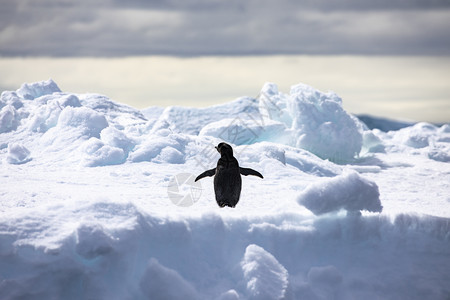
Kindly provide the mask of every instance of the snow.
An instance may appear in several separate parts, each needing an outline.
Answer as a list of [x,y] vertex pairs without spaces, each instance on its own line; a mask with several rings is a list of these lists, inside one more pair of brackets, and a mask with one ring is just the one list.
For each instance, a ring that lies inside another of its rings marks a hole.
[[277,261],[275,257],[259,246],[252,244],[246,248],[244,257],[241,263],[245,281],[247,282],[247,289],[251,300],[252,299],[280,299],[284,298],[288,284],[288,271]]
[[50,95],[54,93],[61,92],[61,91],[57,85],[53,80],[49,79],[50,80],[40,82],[30,83],[25,83],[16,91],[16,95],[26,100],[32,100],[45,95]]
[[11,144],[8,144],[8,154],[5,161],[11,164],[20,164],[28,162],[31,158],[30,157],[30,151],[22,145],[13,143],[9,143]]
[[158,263],[156,259],[152,258],[149,262],[145,272],[141,280],[140,285],[141,288],[145,297],[149,299],[155,298],[164,299],[194,300],[199,298],[199,296],[191,284],[179,275],[179,273],[174,270],[165,267]]
[[[0,299],[447,299],[450,294],[450,126],[420,123],[385,132],[367,127],[342,108],[342,99],[334,93],[323,93],[303,84],[293,86],[289,94],[281,93],[274,83],[265,84],[258,99],[244,97],[228,103],[207,108],[155,107],[139,110],[97,94],[74,94],[61,91],[55,82],[48,80],[24,85],[16,91],[3,91],[0,101]],[[208,177],[194,184],[192,179],[203,171],[214,167],[219,156],[214,146],[223,141],[230,142],[241,165],[260,171],[265,179],[244,176],[241,199],[236,208],[219,208],[214,200],[213,179]]]
[[108,127],[108,123],[105,117],[101,114],[89,108],[83,107],[67,107],[62,110],[58,120],[57,126],[59,130],[64,130],[68,128],[75,128],[81,131],[80,134],[85,135],[92,137],[99,137],[102,130]]
[[16,109],[11,105],[6,105],[1,109],[0,114],[0,133],[7,132],[9,132],[17,129],[18,123],[18,118]]
[[89,140],[82,144],[81,149],[85,154],[82,160],[82,165],[91,167],[100,166],[119,164],[123,163],[126,158],[125,153],[123,149],[106,145],[99,139],[93,137],[89,139]]
[[381,212],[382,208],[380,200],[378,187],[375,182],[368,180],[364,178],[354,171],[349,171],[330,179],[324,180],[309,185],[297,198],[297,202],[310,210],[317,215],[344,210],[351,213],[358,213],[362,210],[373,212]]
[[357,120],[342,108],[342,99],[333,92],[323,93],[311,87],[304,84],[299,84],[292,87],[289,95],[279,92],[275,84],[269,83],[263,87],[259,103],[261,113],[264,117],[282,122],[292,132],[291,145],[307,150],[324,159],[328,159],[338,162],[344,162],[353,159],[360,152],[362,144],[362,134]]

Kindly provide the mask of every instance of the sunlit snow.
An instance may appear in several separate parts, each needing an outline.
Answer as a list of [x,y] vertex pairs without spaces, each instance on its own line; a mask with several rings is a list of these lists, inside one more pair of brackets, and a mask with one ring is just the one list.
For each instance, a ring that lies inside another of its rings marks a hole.
[[[294,85],[289,93],[280,92],[274,83],[265,83],[258,98],[243,97],[225,104],[204,108],[173,107],[138,110],[97,94],[75,94],[61,91],[55,82],[49,80],[24,85],[16,91],[3,91],[0,100],[0,299],[449,299],[450,293],[450,126],[420,123],[389,131],[389,122],[384,123],[383,131],[369,128],[342,108],[342,99],[333,92],[324,93],[304,84]],[[241,199],[235,208],[219,208],[215,201],[212,176],[193,184],[195,176],[215,166],[220,155],[213,147],[224,141],[231,144],[241,165],[260,171],[265,179],[244,175]]]

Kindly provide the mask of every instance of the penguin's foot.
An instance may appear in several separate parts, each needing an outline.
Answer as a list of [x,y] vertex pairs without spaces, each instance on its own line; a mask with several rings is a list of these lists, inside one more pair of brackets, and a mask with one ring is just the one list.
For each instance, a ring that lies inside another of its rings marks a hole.
[[226,206],[234,208],[235,206],[230,204],[230,203],[224,201],[221,201],[217,202],[220,207],[222,208]]

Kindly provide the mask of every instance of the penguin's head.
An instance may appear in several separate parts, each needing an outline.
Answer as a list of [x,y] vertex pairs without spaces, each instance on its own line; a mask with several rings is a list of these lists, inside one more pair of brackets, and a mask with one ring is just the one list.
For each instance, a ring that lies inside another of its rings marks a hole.
[[219,143],[218,146],[215,147],[219,153],[223,156],[225,155],[229,156],[233,156],[233,150],[231,146],[229,144],[225,143],[221,142],[223,143]]

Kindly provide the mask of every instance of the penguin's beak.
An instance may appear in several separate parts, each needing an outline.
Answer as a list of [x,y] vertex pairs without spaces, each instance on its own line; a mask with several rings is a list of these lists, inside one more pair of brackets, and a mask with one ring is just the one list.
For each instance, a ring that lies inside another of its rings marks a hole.
[[216,145],[215,148],[218,152],[219,150],[217,146]]

